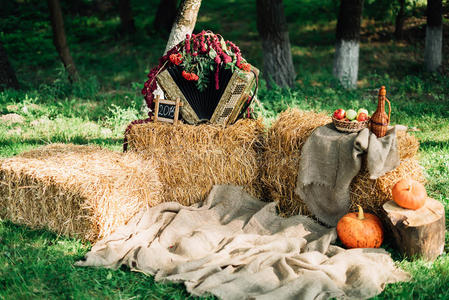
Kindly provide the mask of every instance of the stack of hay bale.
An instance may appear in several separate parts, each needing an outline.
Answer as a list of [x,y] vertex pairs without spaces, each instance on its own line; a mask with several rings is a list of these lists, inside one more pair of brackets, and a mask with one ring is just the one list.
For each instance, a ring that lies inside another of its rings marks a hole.
[[257,198],[261,197],[262,189],[260,179],[260,157],[259,153],[262,149],[265,128],[261,120],[241,119],[231,126],[225,128],[212,125],[190,125],[184,124],[174,125],[163,123],[152,123],[135,124],[127,131],[126,136],[129,151],[138,153],[143,156],[154,159],[158,165],[159,178],[162,183],[162,201],[175,201],[184,205],[188,205],[205,200],[214,184],[229,184],[242,185],[246,191]]
[[161,200],[161,186],[153,160],[144,160],[135,153],[126,154],[118,153],[92,146],[54,144],[30,151],[8,159],[0,160],[0,216],[19,224],[27,225],[33,228],[47,228],[57,233],[94,241],[111,233],[118,227],[123,225],[143,207],[157,205]]
[[[187,205],[204,201],[214,184],[231,184],[240,185],[253,196],[277,202],[282,216],[288,216],[297,214],[310,215],[305,204],[294,192],[302,146],[315,128],[331,122],[331,118],[324,114],[290,109],[280,114],[267,133],[261,120],[239,120],[233,125],[225,128],[211,125],[197,125],[154,123],[133,124],[126,132],[129,152],[123,154],[102,149],[98,147],[55,144],[25,153],[16,157],[0,160],[0,217],[36,228],[47,228],[60,234],[74,236],[93,241],[112,233],[117,227],[125,223],[142,208],[155,205],[161,202],[174,201]],[[419,144],[415,138],[404,131],[398,133],[398,143],[401,162],[398,168],[375,180],[369,179],[365,166],[351,184],[351,201],[353,206],[360,204],[367,209],[377,213],[386,201],[391,200],[391,188],[401,178],[409,176],[419,181],[424,181],[422,171],[415,157]]]
[[233,125],[225,128],[209,125],[173,125],[162,123],[144,123],[131,126],[126,135],[130,152],[124,153],[112,152],[98,147],[55,144],[0,161],[0,217],[35,228],[46,228],[60,234],[78,237],[86,240],[95,241],[111,233],[118,227],[124,224],[141,209],[147,206],[153,206],[161,202],[175,201],[185,205],[190,205],[205,199],[215,184],[232,184],[244,186],[245,190],[256,197],[260,197],[262,193],[260,178],[260,157],[265,129],[261,120],[240,120]]
[[[263,154],[262,181],[267,190],[268,198],[277,202],[281,213],[286,216],[298,214],[311,215],[305,204],[294,191],[295,189],[302,146],[315,128],[331,122],[331,118],[321,113],[306,112],[295,109],[290,109],[280,114],[269,130],[266,143],[266,148]],[[404,131],[399,131],[397,137],[401,163],[396,169],[375,180],[369,179],[368,172],[363,165],[361,172],[352,180],[350,194],[353,208],[358,204],[375,213],[380,211],[382,204],[392,199],[391,189],[398,180],[406,176],[410,176],[416,180],[424,182],[422,171],[415,156],[419,146],[417,139]]]

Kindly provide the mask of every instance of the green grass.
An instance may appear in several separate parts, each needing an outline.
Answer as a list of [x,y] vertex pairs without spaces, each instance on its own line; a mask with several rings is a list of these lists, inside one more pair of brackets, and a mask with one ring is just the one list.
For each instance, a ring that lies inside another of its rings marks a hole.
[[[70,13],[72,2],[63,4],[69,46],[82,78],[78,84],[70,85],[53,47],[45,2],[36,0],[24,1],[9,1],[0,19],[0,37],[5,45],[22,87],[20,91],[5,91],[0,93],[0,114],[17,113],[23,117],[23,123],[0,123],[0,157],[8,157],[39,146],[55,142],[83,144],[99,144],[111,149],[120,150],[125,125],[132,120],[143,117],[139,111],[142,101],[140,90],[150,68],[155,65],[165,46],[165,38],[152,30],[151,26],[158,0],[132,0],[137,30],[134,36],[122,37],[117,34],[119,19],[115,12],[93,13],[93,1],[79,1],[84,7],[80,13]],[[443,203],[449,216],[449,75],[430,75],[422,71],[424,42],[421,37],[409,42],[396,42],[391,39],[391,14],[380,20],[364,20],[360,58],[359,89],[352,91],[343,90],[331,74],[336,18],[336,1],[284,0],[297,76],[295,88],[267,90],[262,79],[259,96],[264,107],[256,109],[270,122],[278,113],[290,106],[329,112],[339,107],[350,108],[364,107],[373,112],[376,106],[376,89],[385,84],[392,104],[392,121],[420,129],[414,134],[421,140],[420,163],[425,168],[429,195]],[[116,271],[91,268],[76,268],[73,264],[87,252],[91,245],[78,240],[54,235],[46,230],[36,231],[0,219],[0,299],[57,298],[93,299],[102,298],[119,299],[138,298],[161,299],[182,299],[190,297],[182,285],[155,283],[152,277],[122,269]],[[246,58],[257,67],[262,65],[261,46],[256,29],[254,1],[232,0],[203,0],[196,29],[211,29],[220,33],[240,46]],[[386,243],[386,247],[401,267],[411,272],[414,278],[412,282],[387,285],[385,291],[376,299],[449,299],[449,258],[446,254],[433,263],[404,260]],[[369,1],[365,15],[374,16],[375,3]],[[414,30],[423,35],[423,21],[418,20]],[[422,3],[409,15],[422,15]],[[446,71],[449,42],[444,50]],[[449,252],[449,242],[444,251]]]
[[61,237],[45,231],[35,231],[3,221],[0,227],[0,250],[2,254],[0,258],[0,299],[129,299],[133,298],[144,299],[193,299],[180,284],[165,284],[155,283],[152,277],[142,273],[132,272],[125,268],[117,270],[75,267],[74,262],[82,258],[90,246],[77,240]]

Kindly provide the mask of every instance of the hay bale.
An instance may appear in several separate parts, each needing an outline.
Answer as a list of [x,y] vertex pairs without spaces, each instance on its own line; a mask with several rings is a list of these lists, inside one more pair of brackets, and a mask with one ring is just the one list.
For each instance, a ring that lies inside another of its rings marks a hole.
[[[266,187],[267,198],[277,202],[281,213],[285,216],[300,214],[311,215],[303,201],[294,193],[296,182],[302,146],[315,128],[331,122],[331,118],[325,114],[301,111],[297,109],[290,109],[281,113],[268,131],[265,151],[262,155],[263,168],[261,181]],[[391,199],[390,186],[403,176],[409,173],[416,180],[423,181],[422,171],[414,157],[419,147],[417,139],[404,131],[398,131],[398,145],[401,161],[400,166],[395,170],[374,181],[367,179],[367,172],[364,167],[361,172],[354,180],[351,186],[351,202],[362,204],[372,210],[376,210],[386,201]]]
[[361,172],[355,177],[351,183],[350,200],[351,198],[351,209],[355,211],[358,204],[364,207],[365,210],[379,214],[382,209],[382,205],[386,202],[392,200],[392,195],[391,190],[395,184],[399,180],[408,176],[422,183],[425,183],[425,179],[423,175],[422,168],[415,157],[409,157],[402,160],[399,166],[393,171],[389,172],[375,180],[369,179],[369,175],[367,169],[363,168]]
[[397,137],[399,153],[401,161],[406,160],[404,159],[415,157],[418,151],[419,147],[419,142],[415,136],[411,135],[404,130],[401,130],[397,131]]
[[46,228],[60,234],[78,237],[87,240],[94,241],[111,233],[118,227],[126,223],[137,211],[146,206],[152,206],[160,203],[160,193],[161,185],[158,179],[155,164],[151,161],[142,160],[138,155],[114,152],[94,146],[85,146],[55,144],[33,150],[11,158],[0,160],[0,216],[13,222],[30,226],[34,228]]
[[265,187],[266,191],[266,197],[278,203],[279,209],[282,214],[287,216],[299,214],[310,215],[310,214],[303,202],[294,192],[296,184],[299,162],[302,146],[315,128],[331,122],[331,118],[323,113],[306,112],[296,109],[289,109],[281,113],[268,131],[266,146],[262,155],[262,175],[261,180]]
[[198,126],[183,124],[174,125],[156,122],[131,125],[126,134],[129,150],[157,160],[159,177],[163,187],[162,197],[163,201],[176,201],[185,205],[190,205],[205,199],[214,184],[232,184],[241,185],[253,196],[260,197],[262,188],[259,178],[260,170],[258,161],[264,130],[262,120],[252,120],[244,119],[237,122],[233,125],[224,128],[212,125],[203,124]]

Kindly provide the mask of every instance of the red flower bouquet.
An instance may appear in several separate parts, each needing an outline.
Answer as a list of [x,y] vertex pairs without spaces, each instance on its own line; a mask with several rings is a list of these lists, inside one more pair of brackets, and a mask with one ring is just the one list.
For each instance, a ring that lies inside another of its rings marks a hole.
[[152,69],[148,75],[148,79],[145,83],[142,93],[149,108],[153,110],[153,92],[157,88],[155,78],[164,68],[178,69],[182,76],[183,80],[195,82],[196,88],[201,92],[207,89],[212,79],[216,90],[220,90],[220,80],[223,76],[219,75],[221,70],[228,70],[232,72],[251,72],[252,66],[242,57],[240,49],[233,43],[229,41],[225,41],[223,37],[210,31],[203,31],[198,34],[187,35],[186,39],[168,51],[166,55],[161,58],[158,66]]

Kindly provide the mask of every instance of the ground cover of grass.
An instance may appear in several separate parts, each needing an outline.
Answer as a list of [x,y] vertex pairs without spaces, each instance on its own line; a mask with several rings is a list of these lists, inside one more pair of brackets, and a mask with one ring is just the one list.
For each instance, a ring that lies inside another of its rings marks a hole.
[[[82,77],[81,82],[70,86],[51,41],[51,30],[48,23],[45,2],[34,0],[12,6],[15,13],[0,17],[0,33],[22,87],[22,91],[7,91],[0,93],[0,114],[15,113],[22,119],[18,122],[0,122],[0,157],[8,157],[29,149],[55,142],[83,144],[97,144],[120,151],[124,127],[132,120],[144,117],[140,112],[141,98],[139,92],[149,70],[157,61],[165,45],[165,37],[151,30],[157,0],[132,0],[138,33],[134,36],[124,37],[117,34],[118,16],[112,12],[92,13],[88,1],[83,2],[87,8],[75,14],[65,10],[65,22],[69,45]],[[352,91],[344,91],[331,76],[336,16],[335,1],[284,0],[297,75],[297,86],[290,90],[266,90],[263,80],[259,95],[263,107],[255,108],[270,122],[281,111],[290,106],[329,112],[337,108],[365,107],[372,112],[377,106],[376,92],[380,85],[385,85],[392,104],[392,122],[419,128],[414,134],[421,140],[420,163],[425,168],[429,195],[446,204],[446,216],[449,211],[449,75],[432,75],[422,72],[424,20],[417,17],[407,24],[410,35],[405,41],[397,42],[390,39],[392,28],[388,19],[381,21],[365,20],[363,24],[360,60],[359,89]],[[161,299],[183,299],[190,296],[181,285],[155,283],[152,277],[124,269],[114,270],[74,267],[73,263],[86,253],[91,245],[44,231],[35,231],[0,219],[0,299],[57,298],[93,299],[102,298],[121,299],[138,298]],[[196,29],[213,29],[239,45],[247,59],[256,66],[262,67],[261,47],[256,28],[254,2],[239,0],[203,0]],[[388,285],[378,299],[449,299],[449,258],[446,254],[433,263],[404,260],[386,243],[386,247],[401,266],[412,273],[414,278],[411,282]],[[445,67],[446,71],[449,42],[445,44]],[[449,252],[449,242],[444,251]]]

